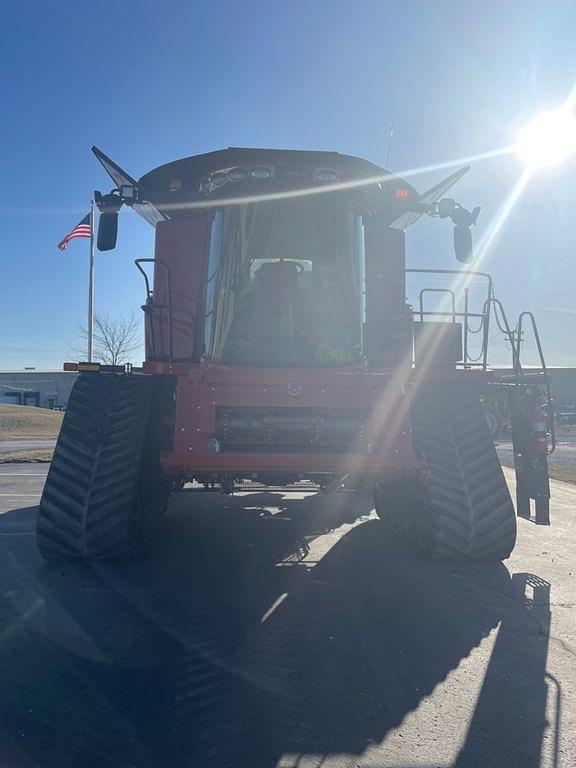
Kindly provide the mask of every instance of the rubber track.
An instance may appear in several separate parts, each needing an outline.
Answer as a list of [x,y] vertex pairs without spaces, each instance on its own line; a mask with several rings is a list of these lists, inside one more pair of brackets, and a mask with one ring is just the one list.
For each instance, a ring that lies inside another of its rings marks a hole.
[[159,516],[161,503],[156,485],[159,478],[159,461],[154,462],[147,440],[149,417],[154,390],[154,377],[108,374],[86,374],[79,377],[71,394],[40,503],[37,528],[38,545],[43,555],[48,558],[69,557],[93,559],[123,556],[134,551],[151,530]]
[[427,481],[405,480],[376,487],[375,506],[379,517],[425,554],[438,559],[501,560],[509,556],[515,544],[516,532],[516,519],[513,505],[480,401],[477,397],[452,391],[441,393],[421,393],[412,410],[412,425],[415,450],[426,459]]
[[447,559],[498,560],[508,558],[514,546],[516,535],[516,521],[514,507],[478,396],[448,392],[420,397],[414,404],[412,418],[415,448],[424,455],[429,476],[426,486],[425,502],[427,548],[430,555]]

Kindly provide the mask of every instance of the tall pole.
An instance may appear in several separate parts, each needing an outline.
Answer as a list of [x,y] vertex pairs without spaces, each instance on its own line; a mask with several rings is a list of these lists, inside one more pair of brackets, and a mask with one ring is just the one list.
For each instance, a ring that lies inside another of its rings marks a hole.
[[94,248],[95,244],[94,239],[94,226],[95,222],[94,209],[94,201],[91,201],[90,214],[90,246],[89,269],[88,313],[88,322],[87,326],[88,332],[88,362],[92,362],[93,354],[93,331],[94,309]]

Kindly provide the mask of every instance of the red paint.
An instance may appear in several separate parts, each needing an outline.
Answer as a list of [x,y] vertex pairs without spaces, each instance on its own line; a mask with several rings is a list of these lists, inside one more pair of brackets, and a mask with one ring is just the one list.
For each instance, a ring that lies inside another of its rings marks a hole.
[[[168,363],[168,310],[155,311],[152,322],[157,342],[156,355],[151,355],[150,323],[147,327],[147,356],[144,373],[177,375],[174,439],[172,450],[164,453],[162,460],[165,474],[175,476],[230,472],[239,476],[265,471],[334,474],[360,471],[379,478],[394,477],[423,468],[423,461],[413,451],[409,411],[412,392],[423,381],[456,381],[476,387],[491,376],[479,371],[434,369],[422,373],[411,368],[411,314],[405,311],[405,275],[404,232],[372,224],[365,227],[366,272],[367,362],[341,369],[319,369],[256,368],[218,365],[202,358],[203,310],[208,254],[210,213],[202,212],[184,219],[175,219],[157,224],[155,257],[169,266],[171,291],[169,297],[167,272],[160,264],[155,264],[154,303],[167,304],[170,297],[173,316],[173,361]],[[271,452],[264,443],[259,453],[215,452],[208,447],[216,432],[216,408],[220,407],[321,408],[369,408],[372,415],[367,431],[371,445],[364,453],[330,454],[308,453],[283,454]]]
[[[173,450],[163,456],[164,471],[170,475],[192,475],[196,472],[250,472],[280,470],[307,473],[322,472],[331,473],[360,471],[382,477],[403,471],[421,468],[424,463],[413,452],[408,407],[410,399],[407,393],[416,385],[416,374],[412,370],[406,380],[400,380],[396,372],[371,372],[365,369],[342,371],[248,368],[217,366],[205,362],[194,365],[145,364],[146,372],[178,373],[176,414]],[[372,409],[372,435],[375,449],[369,454],[289,454],[267,453],[264,445],[262,453],[213,453],[208,446],[216,431],[216,407],[232,406],[286,407],[368,407]],[[460,380],[463,386],[477,387],[487,376],[473,371],[456,371],[449,375],[442,371],[433,371],[426,380]],[[302,384],[302,393],[296,397],[289,394],[287,386],[291,381]]]
[[[205,270],[208,226],[207,216],[202,215],[189,218],[160,222],[156,228],[156,239],[155,258],[164,262],[169,268],[173,323],[173,347],[174,359],[191,361],[198,358],[200,354],[195,336],[196,316],[201,309]],[[153,312],[154,331],[158,342],[155,358],[160,359],[168,357],[169,346],[168,339],[168,310]],[[154,271],[154,303],[168,304],[168,285],[167,270],[158,265]],[[150,337],[147,333],[147,360],[151,353]]]

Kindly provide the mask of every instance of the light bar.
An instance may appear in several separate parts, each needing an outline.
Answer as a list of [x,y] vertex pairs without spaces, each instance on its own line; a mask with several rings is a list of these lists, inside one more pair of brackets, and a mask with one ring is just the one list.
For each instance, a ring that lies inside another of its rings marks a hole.
[[231,182],[239,182],[249,180],[262,181],[287,178],[304,179],[321,184],[334,183],[344,179],[345,175],[331,168],[309,168],[296,165],[292,167],[280,165],[279,167],[268,165],[269,166],[237,167],[222,168],[214,171],[200,181],[199,188],[200,193],[209,194]]

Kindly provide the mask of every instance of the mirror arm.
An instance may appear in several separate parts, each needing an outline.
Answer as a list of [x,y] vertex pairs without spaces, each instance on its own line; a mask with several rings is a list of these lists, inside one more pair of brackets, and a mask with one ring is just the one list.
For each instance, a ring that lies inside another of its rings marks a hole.
[[420,203],[410,208],[410,210],[436,218],[450,218],[455,225],[461,225],[469,227],[477,223],[477,219],[481,211],[481,207],[477,206],[471,212],[464,208],[456,200],[445,198],[438,201],[430,203]]
[[94,193],[94,201],[100,213],[114,213],[120,210],[124,202],[117,192],[117,190],[113,190],[108,194],[103,195],[102,193],[96,190]]
[[454,245],[457,259],[462,262],[467,263],[473,260],[473,250],[471,232],[471,226],[476,225],[481,209],[478,205],[471,212],[462,207],[456,200],[445,198],[431,203],[418,203],[412,210],[418,213],[425,214],[435,218],[450,218],[454,225]]
[[115,188],[111,190],[109,194],[103,194],[98,191],[94,191],[94,201],[101,212],[110,212],[119,211],[123,204],[130,206],[143,202],[141,197],[139,187],[128,185],[121,185],[120,188]]

